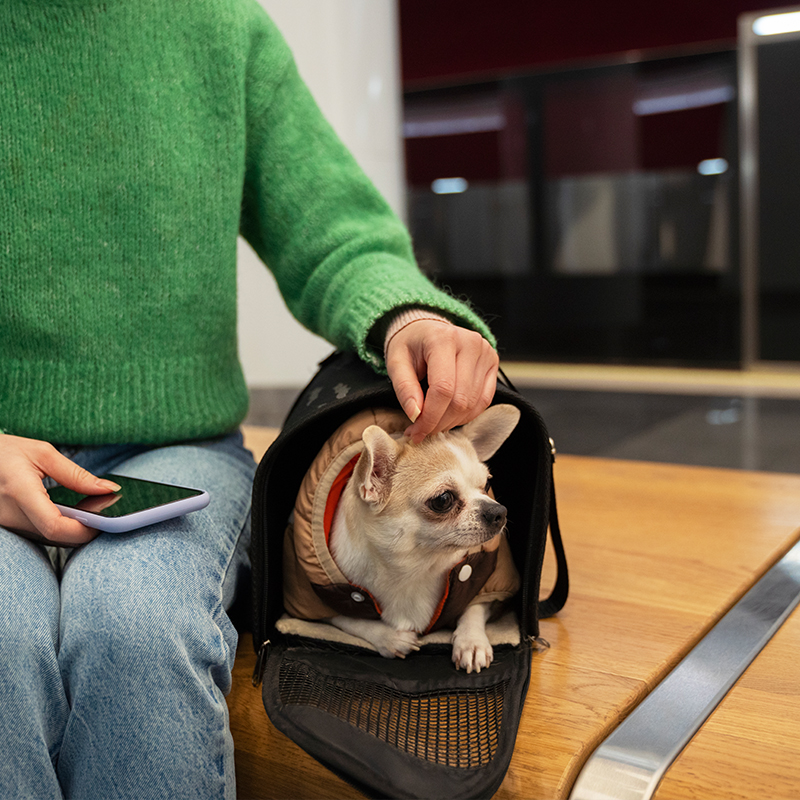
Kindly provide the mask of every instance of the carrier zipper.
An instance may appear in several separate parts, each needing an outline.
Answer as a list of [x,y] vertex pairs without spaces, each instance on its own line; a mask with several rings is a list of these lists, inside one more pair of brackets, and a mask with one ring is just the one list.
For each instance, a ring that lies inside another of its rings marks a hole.
[[257,658],[252,678],[252,682],[253,686],[257,686],[261,684],[266,665],[268,653],[271,642],[268,639],[263,642],[258,651]]
[[538,651],[546,650],[550,648],[550,644],[547,640],[540,636],[535,637],[530,635],[526,637],[526,641],[529,643],[532,648]]

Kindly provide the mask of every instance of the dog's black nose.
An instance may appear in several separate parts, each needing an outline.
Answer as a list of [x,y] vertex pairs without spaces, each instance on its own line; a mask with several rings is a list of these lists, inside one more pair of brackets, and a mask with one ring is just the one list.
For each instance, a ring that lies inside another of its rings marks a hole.
[[499,503],[491,503],[493,504],[484,506],[481,514],[483,519],[487,525],[493,528],[500,528],[505,524],[507,512],[507,509]]

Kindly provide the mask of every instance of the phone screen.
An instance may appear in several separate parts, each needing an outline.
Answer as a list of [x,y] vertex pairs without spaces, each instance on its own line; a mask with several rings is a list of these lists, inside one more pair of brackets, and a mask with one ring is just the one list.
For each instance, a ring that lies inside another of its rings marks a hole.
[[99,477],[113,481],[121,486],[121,490],[115,493],[99,495],[84,495],[60,486],[48,490],[48,494],[54,503],[110,518],[125,516],[204,494],[199,490],[110,474]]

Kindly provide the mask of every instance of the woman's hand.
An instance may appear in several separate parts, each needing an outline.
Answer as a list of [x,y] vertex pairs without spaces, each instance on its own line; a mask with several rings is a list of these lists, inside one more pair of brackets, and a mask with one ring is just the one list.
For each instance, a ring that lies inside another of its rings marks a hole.
[[117,491],[119,487],[109,481],[99,479],[64,456],[50,444],[41,441],[4,434],[0,436],[0,525],[33,539],[59,545],[73,546],[86,543],[99,533],[75,520],[65,517],[50,500],[41,480],[48,475],[64,486],[82,494],[95,495]]
[[[415,442],[421,442],[428,435],[465,424],[475,418],[489,406],[494,395],[499,361],[496,351],[479,333],[441,321],[422,319],[410,323],[391,338],[385,356],[387,371],[402,407],[413,423],[405,432]],[[424,394],[419,381],[427,377],[428,391]]]

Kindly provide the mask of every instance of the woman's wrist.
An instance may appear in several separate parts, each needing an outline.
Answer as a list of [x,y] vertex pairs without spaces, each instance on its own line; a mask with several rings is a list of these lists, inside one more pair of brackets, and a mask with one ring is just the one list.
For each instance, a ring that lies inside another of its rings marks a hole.
[[450,320],[434,311],[419,307],[413,307],[400,310],[396,314],[389,322],[384,339],[384,354],[387,350],[391,339],[398,333],[406,327],[416,321],[423,320],[428,320],[440,322],[449,325],[453,324]]

